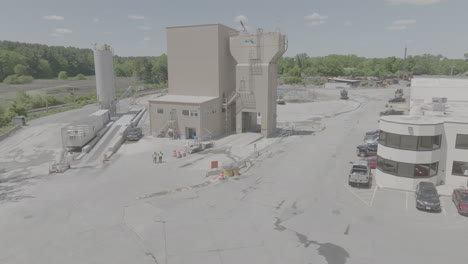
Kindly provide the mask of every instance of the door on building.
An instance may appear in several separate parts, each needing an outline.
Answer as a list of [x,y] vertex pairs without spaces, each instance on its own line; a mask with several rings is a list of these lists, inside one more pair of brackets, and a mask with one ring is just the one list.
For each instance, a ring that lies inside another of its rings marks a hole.
[[189,139],[194,139],[192,138],[196,137],[196,129],[194,128],[188,128],[187,126],[186,131],[186,138]]

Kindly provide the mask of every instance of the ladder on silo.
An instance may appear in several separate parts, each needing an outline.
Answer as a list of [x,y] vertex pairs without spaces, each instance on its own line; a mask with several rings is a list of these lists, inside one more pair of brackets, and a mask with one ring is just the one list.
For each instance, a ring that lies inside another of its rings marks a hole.
[[234,91],[233,93],[223,100],[223,107],[225,110],[225,133],[229,133],[230,132],[232,128],[231,127],[232,119],[231,121],[232,115],[231,111],[232,109],[232,105],[236,103],[236,99],[237,99],[239,95],[238,93]]

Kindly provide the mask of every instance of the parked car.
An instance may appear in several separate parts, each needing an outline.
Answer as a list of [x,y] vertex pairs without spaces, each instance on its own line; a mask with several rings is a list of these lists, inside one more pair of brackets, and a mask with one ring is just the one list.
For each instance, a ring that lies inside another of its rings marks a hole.
[[377,156],[371,156],[364,159],[367,161],[368,167],[372,169],[376,169],[377,167]]
[[422,181],[424,182],[419,182],[417,186],[416,187],[415,196],[416,194],[416,208],[420,210],[435,211],[440,211],[441,209],[439,196],[437,192],[436,188],[434,184],[430,182],[426,182]]
[[387,102],[392,103],[402,103],[406,102],[406,99],[402,97],[394,97],[396,98],[392,98]]
[[468,189],[454,189],[453,192],[452,196],[452,200],[457,208],[459,214],[466,216],[468,216]]
[[126,135],[127,140],[132,141],[136,141],[140,139],[143,135],[142,133],[142,129],[139,127],[133,127],[128,130],[127,137]]
[[373,156],[377,154],[378,143],[371,143],[373,144],[369,144],[361,145],[357,146],[357,155],[361,157],[364,157]]
[[372,131],[366,132],[365,136],[364,137],[364,141],[368,140],[367,139],[375,137],[377,134],[377,136],[380,135],[380,131],[382,130],[378,129],[374,131]]
[[350,186],[356,186],[358,187],[362,185],[369,187],[370,187],[371,181],[370,169],[369,168],[366,161],[355,161],[357,162],[352,162],[353,165],[352,165],[350,173],[348,177],[348,182]]
[[367,137],[367,140],[365,137],[365,142],[366,144],[370,144],[377,143],[379,139],[379,134],[377,134]]
[[396,110],[392,108],[390,109],[388,109],[384,111],[380,112],[380,116],[397,115],[403,115],[404,113],[404,111]]

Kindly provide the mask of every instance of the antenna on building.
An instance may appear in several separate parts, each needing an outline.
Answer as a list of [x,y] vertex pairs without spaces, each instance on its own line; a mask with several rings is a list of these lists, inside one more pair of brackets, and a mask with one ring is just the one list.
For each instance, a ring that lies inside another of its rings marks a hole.
[[240,20],[240,23],[243,28],[243,32],[246,33],[247,33],[247,30],[242,20]]

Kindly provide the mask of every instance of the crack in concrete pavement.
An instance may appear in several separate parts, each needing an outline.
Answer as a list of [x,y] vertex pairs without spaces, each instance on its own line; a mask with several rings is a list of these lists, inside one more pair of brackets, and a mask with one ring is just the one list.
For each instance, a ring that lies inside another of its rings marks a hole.
[[[274,229],[281,232],[286,230],[292,232],[297,236],[298,242],[307,248],[311,245],[315,245],[318,246],[317,250],[318,254],[324,257],[328,264],[345,264],[350,255],[344,248],[338,245],[331,243],[321,243],[315,240],[311,240],[305,235],[301,233],[294,230],[288,228],[281,224],[283,222],[290,219],[303,212],[297,208],[297,201],[295,201],[291,207],[286,209],[293,209],[297,211],[296,213],[293,211],[291,216],[285,219],[282,219],[278,217],[275,218]],[[350,225],[348,225],[345,232],[345,236],[349,233]],[[287,211],[285,210],[283,214]]]

